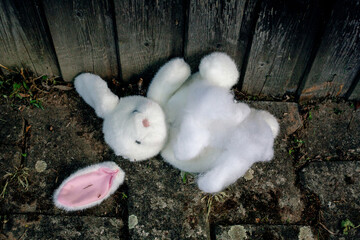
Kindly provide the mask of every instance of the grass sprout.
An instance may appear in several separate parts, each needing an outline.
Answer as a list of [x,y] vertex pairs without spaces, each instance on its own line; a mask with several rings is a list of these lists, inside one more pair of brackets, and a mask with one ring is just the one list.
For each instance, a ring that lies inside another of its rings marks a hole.
[[212,195],[208,194],[204,196],[201,200],[202,202],[206,202],[206,210],[207,208],[206,218],[207,222],[209,222],[209,218],[212,208],[214,200],[216,202],[224,202],[225,200],[228,196],[225,192],[219,192],[218,194]]
[[26,190],[28,190],[29,185],[28,180],[29,172],[29,168],[23,167],[14,167],[14,171],[12,172],[6,172],[6,173],[3,177],[3,179],[5,182],[0,194],[0,199],[5,197],[9,184],[14,183],[16,183],[20,186]]
[[343,228],[343,234],[346,235],[348,234],[350,230],[359,228],[360,226],[360,225],[356,226],[348,219],[345,220],[344,219],[341,223],[341,227]]
[[30,72],[25,70],[22,67],[20,70],[16,69],[11,69],[5,66],[0,64],[0,68],[4,69],[9,73],[5,75],[0,75],[0,97],[9,100],[18,99],[24,104],[38,108],[43,110],[43,107],[41,99],[44,95],[49,93],[51,89],[68,90],[72,89],[72,85],[70,87],[68,82],[66,85],[59,85],[60,82],[53,77],[52,78],[45,75],[40,76],[36,76]]

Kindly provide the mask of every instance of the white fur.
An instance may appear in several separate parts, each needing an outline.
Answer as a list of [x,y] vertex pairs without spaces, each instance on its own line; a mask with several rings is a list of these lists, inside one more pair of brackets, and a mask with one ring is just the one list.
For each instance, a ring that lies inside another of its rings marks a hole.
[[187,80],[191,73],[190,67],[184,60],[179,58],[176,58],[169,61],[169,62],[159,69],[149,87],[147,97],[157,102],[162,106],[166,104],[168,100],[183,83]]
[[[279,127],[277,121],[269,112],[252,109],[244,103],[234,103],[233,96],[229,90],[237,81],[239,75],[235,64],[225,53],[212,53],[201,60],[199,72],[194,74],[172,95],[164,106],[169,128],[169,139],[161,153],[165,161],[184,171],[200,173],[197,183],[201,190],[211,193],[219,192],[242,176],[255,162],[272,160],[273,154],[273,147],[274,139],[278,133]],[[158,79],[154,78],[152,83],[154,87]],[[165,65],[168,71],[171,71],[169,66]]]
[[[161,151],[164,160],[183,171],[200,173],[198,180],[198,185],[200,189],[206,192],[214,193],[222,190],[242,176],[255,162],[272,160],[273,154],[273,142],[279,131],[278,121],[270,113],[253,109],[243,103],[234,103],[230,88],[237,83],[239,73],[233,60],[224,53],[214,53],[202,58],[199,68],[199,72],[190,76],[190,69],[183,59],[176,58],[170,61],[160,68],[149,87],[148,98],[136,96],[122,98],[117,104],[103,105],[97,106],[94,99],[102,102],[106,102],[102,97],[114,99],[98,78],[90,77],[98,86],[98,90],[84,89],[79,85],[76,89],[88,104],[94,107],[99,116],[104,116],[104,125],[103,129],[105,140],[116,153],[131,160],[145,160],[155,155]],[[142,122],[144,118],[149,119],[150,127],[144,128]],[[134,144],[136,140],[141,141],[141,145]]]
[[[157,102],[141,96],[129,96],[120,99],[110,91],[105,81],[96,75],[85,73],[75,78],[75,85],[76,89],[86,102],[95,109],[96,114],[100,117],[104,118],[103,130],[105,142],[113,149],[116,155],[121,156],[132,161],[139,161],[148,159],[158,154],[165,144],[167,136],[167,129],[164,112]],[[145,127],[143,123],[144,120],[148,121],[149,126]]]
[[[63,209],[67,211],[73,211],[86,209],[97,205],[104,201],[106,199],[116,191],[120,185],[124,182],[125,174],[124,172],[116,163],[112,162],[104,162],[102,163],[96,164],[88,166],[73,173],[67,178],[63,181],[61,185],[55,190],[53,197],[53,201],[56,207]],[[103,198],[95,202],[80,207],[71,207],[64,205],[57,200],[59,194],[61,190],[65,185],[68,182],[75,177],[83,175],[97,170],[103,167],[110,168],[110,169],[119,171],[116,176],[113,180],[112,185],[107,195]]]
[[239,75],[235,62],[227,55],[219,52],[215,52],[203,58],[199,66],[199,72],[203,79],[214,85],[222,87],[229,89],[237,83]]
[[87,104],[94,108],[95,112],[99,117],[104,118],[106,114],[110,113],[117,105],[119,101],[118,97],[112,93],[108,87],[106,82],[102,80],[99,76],[89,73],[83,73],[76,77],[74,84],[77,91]]
[[[104,121],[103,130],[105,142],[114,150],[115,154],[123,157],[132,161],[139,161],[148,159],[158,154],[165,144],[167,135],[167,129],[164,112],[160,106],[155,102],[140,96],[130,96],[119,99],[120,101],[114,111],[107,115]],[[142,123],[142,119],[148,119],[150,126],[145,128]],[[141,144],[136,143],[136,141],[141,142]],[[134,113],[135,109],[137,112]]]
[[276,138],[279,133],[280,127],[279,129],[279,125],[275,117],[268,112],[266,111],[260,111],[260,115],[261,114],[263,118],[267,123],[270,127],[272,131],[274,138]]

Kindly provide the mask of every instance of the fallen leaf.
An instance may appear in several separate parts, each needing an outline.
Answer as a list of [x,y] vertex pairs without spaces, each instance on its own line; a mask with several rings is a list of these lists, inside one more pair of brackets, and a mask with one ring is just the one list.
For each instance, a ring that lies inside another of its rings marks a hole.
[[30,95],[29,94],[19,93],[18,93],[21,97],[26,98],[26,97],[30,97]]
[[26,133],[29,131],[32,126],[30,125],[26,127]]

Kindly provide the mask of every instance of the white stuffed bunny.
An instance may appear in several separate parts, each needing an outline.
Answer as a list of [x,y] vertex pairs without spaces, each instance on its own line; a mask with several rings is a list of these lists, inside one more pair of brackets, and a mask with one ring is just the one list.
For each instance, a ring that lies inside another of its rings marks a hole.
[[162,157],[170,164],[183,171],[200,173],[197,183],[202,191],[212,193],[219,192],[245,174],[252,164],[259,161],[270,161],[273,157],[273,142],[279,131],[279,125],[276,119],[269,112],[252,109],[244,103],[234,103],[230,88],[237,83],[239,74],[235,64],[230,57],[223,53],[212,53],[201,60],[199,71],[191,76],[188,64],[181,59],[174,59],[163,66],[155,76],[149,88],[147,97],[159,103],[164,109],[169,127],[169,134],[167,143],[161,152]]
[[223,53],[212,53],[202,59],[199,68],[199,72],[191,75],[190,68],[184,60],[179,58],[173,59],[160,68],[152,81],[148,91],[147,98],[139,96],[128,96],[120,99],[111,92],[104,81],[98,76],[87,73],[79,75],[75,80],[76,89],[86,102],[95,109],[96,114],[104,120],[103,130],[106,143],[114,150],[115,154],[134,161],[144,160],[153,157],[160,152],[165,161],[183,171],[199,173],[198,184],[201,190],[211,193],[219,192],[242,176],[256,161],[268,161],[272,159],[274,139],[278,133],[279,127],[277,121],[270,113],[253,109],[243,103],[234,103],[230,88],[237,83],[239,74],[235,64],[230,57]]

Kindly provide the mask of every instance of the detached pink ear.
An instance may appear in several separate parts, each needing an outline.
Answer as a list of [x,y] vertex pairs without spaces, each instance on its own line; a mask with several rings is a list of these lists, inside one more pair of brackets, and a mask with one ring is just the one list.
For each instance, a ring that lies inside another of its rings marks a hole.
[[114,193],[123,182],[124,181],[125,173],[113,162],[104,162],[102,163],[93,165],[79,170],[71,175],[63,181],[59,188],[55,191],[53,199],[56,206],[67,211],[82,210],[97,205]]

